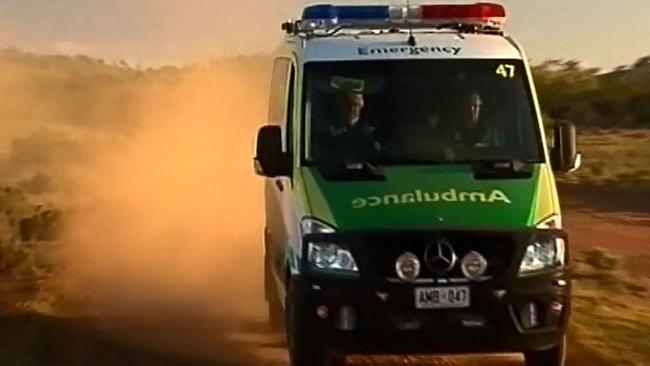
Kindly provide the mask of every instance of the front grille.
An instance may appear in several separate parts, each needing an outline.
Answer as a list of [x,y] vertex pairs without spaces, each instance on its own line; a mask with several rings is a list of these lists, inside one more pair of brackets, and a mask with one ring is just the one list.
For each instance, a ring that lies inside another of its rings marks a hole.
[[[480,253],[487,259],[488,265],[486,276],[495,277],[504,274],[509,267],[513,259],[515,251],[515,241],[512,236],[505,233],[452,233],[441,234],[421,233],[393,233],[369,237],[364,239],[364,249],[362,255],[366,256],[366,263],[373,268],[381,276],[385,278],[397,278],[395,263],[398,257],[407,252],[412,252],[422,261],[420,279],[451,278],[460,278],[464,277],[460,268],[460,262],[465,255],[472,251],[476,251]],[[459,259],[451,271],[443,275],[437,275],[428,268],[425,259],[425,252],[429,246],[442,239],[446,240],[451,246]]]

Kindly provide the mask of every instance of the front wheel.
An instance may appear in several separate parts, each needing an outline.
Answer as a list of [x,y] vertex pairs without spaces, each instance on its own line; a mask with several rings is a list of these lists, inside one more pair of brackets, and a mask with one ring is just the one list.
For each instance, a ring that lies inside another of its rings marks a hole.
[[527,366],[564,366],[566,358],[566,336],[564,336],[561,342],[556,346],[548,350],[542,351],[529,351],[524,353]]
[[309,331],[300,328],[300,294],[297,294],[291,280],[289,280],[285,303],[286,331],[287,342],[291,366],[341,366],[345,364],[344,357],[336,355],[325,345],[320,342],[315,341]]
[[284,311],[281,303],[279,299],[276,283],[269,265],[268,260],[265,260],[264,268],[265,292],[269,324],[273,331],[279,331],[283,329]]

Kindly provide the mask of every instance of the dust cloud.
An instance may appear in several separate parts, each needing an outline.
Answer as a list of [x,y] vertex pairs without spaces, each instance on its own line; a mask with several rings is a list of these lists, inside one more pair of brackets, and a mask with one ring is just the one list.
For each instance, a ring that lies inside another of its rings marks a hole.
[[9,96],[0,103],[0,114],[9,122],[0,127],[4,139],[0,161],[3,183],[20,186],[35,200],[46,201],[65,211],[65,229],[56,254],[58,271],[55,279],[71,298],[85,305],[81,313],[68,316],[91,315],[98,327],[126,342],[168,352],[211,358],[216,354],[242,358],[242,354],[225,343],[227,332],[264,323],[262,287],[262,210],[261,181],[253,175],[252,160],[255,131],[265,118],[270,64],[266,57],[233,58],[202,65],[141,71],[81,57],[37,56],[5,51],[1,56],[0,87]]
[[67,183],[74,186],[75,195],[89,199],[69,219],[64,240],[65,278],[74,283],[75,292],[84,294],[95,315],[112,329],[124,327],[127,337],[169,350],[171,344],[178,345],[178,337],[199,338],[207,334],[191,334],[192,325],[209,323],[217,331],[256,321],[263,321],[261,267],[262,200],[259,182],[252,173],[253,138],[257,126],[263,121],[266,104],[266,73],[246,71],[240,68],[212,66],[189,71],[167,90],[144,90],[138,97],[136,118],[140,126],[136,132],[111,147],[106,146]]

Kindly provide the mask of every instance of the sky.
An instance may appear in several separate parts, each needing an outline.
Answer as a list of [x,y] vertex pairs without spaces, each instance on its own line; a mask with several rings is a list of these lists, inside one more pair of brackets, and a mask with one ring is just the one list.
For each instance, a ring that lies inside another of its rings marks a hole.
[[[36,53],[83,54],[111,61],[124,60],[132,65],[155,66],[205,61],[210,58],[228,55],[271,52],[282,38],[280,23],[286,18],[298,16],[303,5],[314,1],[302,0],[0,0],[0,49],[9,47]],[[650,43],[646,26],[650,23],[650,0],[502,0],[509,13],[507,31],[520,41],[533,61],[538,62],[548,59],[574,59],[582,61],[587,65],[607,69],[631,63],[639,57],[650,54]],[[403,4],[406,0],[374,0],[374,3]],[[349,0],[344,3],[373,4],[373,0],[358,1]],[[469,1],[445,0],[450,4]],[[443,2],[431,0],[430,4]]]

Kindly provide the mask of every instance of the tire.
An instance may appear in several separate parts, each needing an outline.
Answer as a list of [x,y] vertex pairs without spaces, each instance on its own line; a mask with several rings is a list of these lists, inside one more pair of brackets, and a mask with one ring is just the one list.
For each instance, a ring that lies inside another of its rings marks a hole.
[[566,336],[564,336],[561,342],[556,346],[548,350],[542,351],[529,351],[524,353],[525,358],[527,366],[564,366],[566,358]]
[[265,259],[264,267],[265,295],[267,306],[267,313],[269,325],[272,331],[282,331],[284,327],[284,311],[281,303],[279,299],[276,283],[269,265],[268,260]]
[[346,363],[343,357],[335,355],[329,350],[327,346],[314,340],[307,331],[300,329],[299,304],[300,295],[296,294],[290,279],[287,291],[285,317],[287,346],[289,352],[290,366],[342,366]]

